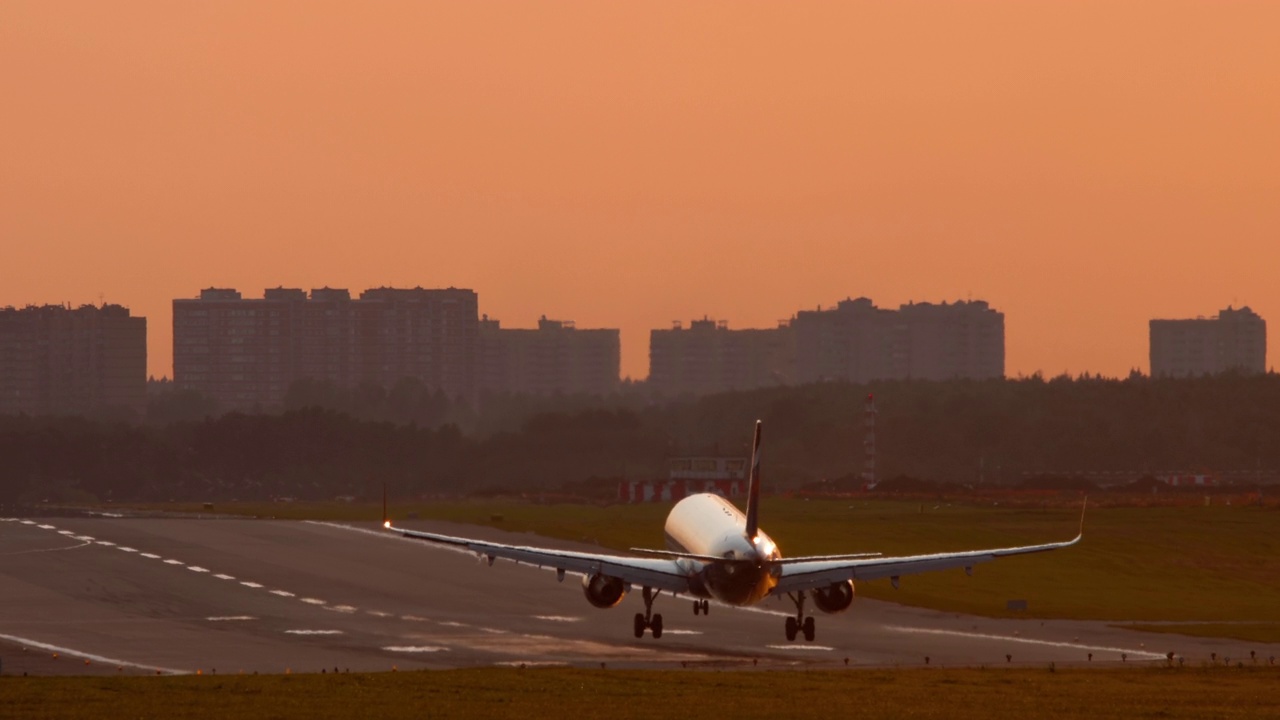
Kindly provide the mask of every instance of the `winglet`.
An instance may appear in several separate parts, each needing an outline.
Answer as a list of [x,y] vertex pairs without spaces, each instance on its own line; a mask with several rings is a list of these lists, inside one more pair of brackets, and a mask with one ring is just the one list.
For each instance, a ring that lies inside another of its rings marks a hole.
[[1083,536],[1084,521],[1085,517],[1085,512],[1087,508],[1087,504],[1088,498],[1086,494],[1083,501],[1080,520],[1079,533],[1079,537]]
[[383,484],[383,498],[382,523],[384,527],[389,529],[391,526],[391,522],[388,515],[387,492],[387,487],[385,481]]
[[748,497],[746,515],[746,526],[745,531],[748,538],[754,539],[758,533],[758,515],[760,484],[761,438],[762,421],[757,420],[755,427],[751,463],[749,471]]

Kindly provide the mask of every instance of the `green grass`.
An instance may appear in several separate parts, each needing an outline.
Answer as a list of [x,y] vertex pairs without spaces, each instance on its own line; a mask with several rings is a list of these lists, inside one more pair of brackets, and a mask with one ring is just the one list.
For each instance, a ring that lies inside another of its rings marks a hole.
[[1231,623],[1130,624],[1123,627],[1139,631],[1186,635],[1200,637],[1231,638],[1249,641],[1280,644],[1280,623]]
[[[1275,637],[1273,623],[1280,622],[1280,513],[1275,508],[1214,506],[1208,507],[1096,508],[1087,513],[1084,541],[1078,546],[1050,553],[1002,559],[975,567],[973,578],[959,570],[903,577],[899,591],[885,580],[858,584],[859,595],[923,607],[979,615],[1142,622],[1197,621],[1202,623],[1251,622],[1257,625],[1235,626],[1228,636],[1261,641]],[[787,556],[868,551],[890,555],[986,548],[1068,539],[1078,531],[1079,509],[1016,509],[986,506],[908,502],[769,498],[762,503],[761,522]],[[662,526],[669,506],[657,504],[597,506],[468,501],[443,503],[396,503],[392,516],[403,519],[411,511],[421,517],[475,524],[599,544],[616,549],[661,546]],[[278,503],[217,507],[219,511],[285,518],[375,520],[381,507],[329,504]],[[1016,614],[1005,610],[1007,599],[1027,600],[1027,613]]]
[[1028,669],[768,672],[632,671],[564,669],[492,669],[373,674],[135,678],[0,678],[0,715],[28,719],[165,718],[235,717],[239,720],[294,717],[471,717],[504,718],[553,717],[628,719],[660,716],[781,717],[814,714],[868,718],[1088,718],[1254,718],[1280,715],[1280,667],[1216,667],[1101,670]]

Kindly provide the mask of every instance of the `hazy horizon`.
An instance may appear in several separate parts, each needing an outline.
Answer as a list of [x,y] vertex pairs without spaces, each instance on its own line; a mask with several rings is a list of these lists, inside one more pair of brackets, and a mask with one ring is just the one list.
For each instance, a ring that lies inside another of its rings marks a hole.
[[171,302],[217,285],[257,298],[267,287],[469,287],[479,293],[480,311],[510,327],[533,327],[539,316],[622,330],[623,376],[646,376],[648,331],[707,316],[734,328],[770,327],[798,311],[862,295],[889,309],[907,303],[984,299],[1006,316],[1006,375],[1099,373],[1119,377],[1147,366],[1147,320],[1203,316],[1248,304],[1266,320],[1280,319],[1280,132],[1280,4],[1203,2],[967,3],[599,3],[477,4],[395,1],[355,5],[284,2],[173,3],[126,0],[111,4],[10,1],[0,5],[0,67],[7,112],[0,114],[1,305],[117,302],[148,318],[149,374],[172,376]]

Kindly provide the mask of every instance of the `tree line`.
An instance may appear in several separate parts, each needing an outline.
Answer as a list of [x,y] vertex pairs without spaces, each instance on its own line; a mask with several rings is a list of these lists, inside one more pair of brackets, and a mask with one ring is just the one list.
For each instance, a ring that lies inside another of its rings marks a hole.
[[1065,475],[1114,470],[1137,476],[1165,471],[1251,471],[1267,477],[1280,469],[1280,375],[1178,379],[1071,377],[982,381],[829,383],[670,399],[650,397],[636,390],[605,398],[485,396],[475,403],[455,402],[410,381],[388,389],[339,389],[316,384],[293,387],[282,413],[216,413],[199,396],[158,396],[174,417],[149,412],[150,422],[142,425],[74,417],[0,417],[0,502],[37,499],[196,500],[375,497],[385,482],[399,495],[461,494],[499,489],[515,492],[555,491],[566,486],[665,477],[667,459],[678,455],[747,455],[753,421],[764,420],[764,478],[771,488],[786,489],[825,479],[855,478],[863,468],[866,396],[875,396],[877,474],[970,484],[1015,484],[1030,475]]

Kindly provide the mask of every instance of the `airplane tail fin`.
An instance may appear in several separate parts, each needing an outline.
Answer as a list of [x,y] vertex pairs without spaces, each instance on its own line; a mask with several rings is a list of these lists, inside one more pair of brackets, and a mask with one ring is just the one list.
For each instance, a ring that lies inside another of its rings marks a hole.
[[761,432],[762,422],[758,419],[755,426],[752,454],[749,475],[748,493],[746,515],[746,534],[748,538],[753,538],[757,535],[759,526],[758,519],[760,484],[761,438]]

